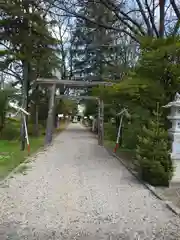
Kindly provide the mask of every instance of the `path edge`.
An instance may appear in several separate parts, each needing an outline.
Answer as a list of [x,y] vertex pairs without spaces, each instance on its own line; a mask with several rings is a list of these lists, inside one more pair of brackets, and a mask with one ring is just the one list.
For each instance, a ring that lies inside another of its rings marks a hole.
[[50,147],[53,145],[54,141],[59,135],[60,134],[65,131],[68,128],[69,122],[64,129],[58,133],[56,134],[54,134],[52,141],[50,144],[44,145],[41,147],[31,155],[26,157],[26,159],[16,167],[10,172],[9,173],[6,177],[1,180],[0,181],[0,187],[1,187],[6,184],[9,179],[19,170],[21,166],[30,162],[34,160],[38,155],[43,153],[47,151],[49,148]]
[[45,145],[41,147],[35,152],[31,155],[26,157],[24,161],[17,166],[11,171],[9,173],[6,177],[1,180],[0,181],[0,187],[4,185],[15,173],[19,170],[21,166],[30,162],[34,160],[38,155],[39,154],[41,154],[47,151],[47,149],[53,144],[48,144],[50,145]]
[[[112,156],[119,160],[122,165],[139,181],[142,185],[152,193],[155,197],[163,202],[166,208],[167,208],[172,212],[179,217],[180,217],[180,209],[174,205],[171,201],[166,200],[157,192],[155,187],[143,181],[133,169],[129,167],[127,163],[109,148],[105,146],[103,146],[106,151]],[[88,130],[88,127],[84,125],[83,126]]]
[[119,160],[120,162],[133,176],[146,188],[157,198],[162,201],[167,208],[172,212],[179,217],[180,217],[180,209],[177,207],[170,201],[165,200],[156,190],[153,186],[143,181],[133,169],[129,167],[127,163],[115,153],[107,147],[105,146],[103,146],[108,153],[112,156]]

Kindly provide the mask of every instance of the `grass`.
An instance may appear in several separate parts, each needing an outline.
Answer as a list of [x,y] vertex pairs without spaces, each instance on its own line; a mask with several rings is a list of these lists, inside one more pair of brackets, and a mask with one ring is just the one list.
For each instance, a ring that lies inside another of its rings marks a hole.
[[[27,148],[25,151],[21,151],[20,148],[20,141],[18,140],[6,140],[0,139],[0,180],[1,180],[9,174],[12,170],[25,161],[28,156]],[[44,140],[45,136],[41,135],[40,137],[34,137],[30,136],[30,153],[31,155],[36,152],[37,152],[40,147],[44,146]],[[7,129],[5,129],[6,135],[10,135],[7,133],[12,133],[12,130],[14,126],[16,130],[17,128],[17,132],[19,135],[19,127],[18,123],[16,128],[16,122],[12,124],[11,123],[11,127]],[[60,127],[56,130],[55,134],[58,134],[66,128],[68,124],[67,122],[60,122]],[[24,174],[28,167],[25,163],[18,169],[17,173],[22,173]]]
[[[20,164],[23,163],[28,156],[28,154],[27,150],[23,151],[20,150],[20,142],[18,141],[10,141],[0,140],[0,179],[2,179],[16,167]],[[35,152],[41,147],[44,145],[44,136],[37,138],[30,137],[31,154]]]
[[[118,156],[128,164],[128,166],[134,169],[135,165],[134,167],[135,163],[134,161],[135,151],[132,149],[130,149],[122,148],[121,147],[117,149],[116,155]],[[104,141],[105,146],[111,150],[112,151],[113,151],[115,146],[115,142],[107,140]]]

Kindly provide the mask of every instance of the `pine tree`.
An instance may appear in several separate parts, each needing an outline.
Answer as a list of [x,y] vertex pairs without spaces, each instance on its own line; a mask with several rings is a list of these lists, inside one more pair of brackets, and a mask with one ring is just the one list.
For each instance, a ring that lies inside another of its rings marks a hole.
[[[41,2],[34,1],[20,0],[3,0],[0,11],[1,15],[0,23],[1,33],[1,39],[5,49],[1,51],[1,55],[3,56],[3,60],[0,67],[2,71],[17,60],[22,69],[21,86],[22,84],[22,96],[21,103],[24,109],[28,109],[30,98],[29,98],[32,82],[39,75],[43,72],[42,68],[48,65],[52,67],[54,65],[49,64],[55,56],[55,47],[57,42],[52,36],[48,28],[50,23],[46,20],[43,7]],[[25,135],[24,124],[22,120],[22,151],[25,147]],[[46,71],[46,76],[52,71]]]
[[[72,46],[73,64],[74,76],[81,76],[85,78],[90,77],[91,80],[97,80],[99,81],[105,78],[114,78],[114,74],[111,68],[112,62],[115,61],[114,56],[117,50],[117,46],[114,45],[115,41],[115,34],[112,30],[108,30],[102,27],[96,25],[92,23],[81,19],[76,19],[76,28],[73,34],[72,39]],[[86,13],[87,16],[92,19],[101,24],[106,23],[113,26],[116,18],[111,11],[105,8],[103,4],[89,1],[87,1],[80,10],[80,14]]]
[[138,161],[139,172],[143,180],[155,186],[161,185],[162,186],[168,186],[170,180],[172,176],[173,168],[169,150],[169,144],[167,131],[162,127],[159,121],[159,113],[155,111],[154,115],[155,119],[150,120],[147,125],[148,126],[143,126],[142,133],[138,138],[138,142],[136,152],[136,157]]
[[[24,71],[30,72],[31,71],[36,71],[36,75],[37,74],[43,73],[42,66],[45,65],[44,70],[47,70],[47,66],[52,66],[51,62],[54,62],[57,42],[52,36],[49,30],[49,23],[44,16],[44,11],[40,3],[36,3],[36,1],[16,0],[18,1],[12,0],[3,0],[1,7],[1,15],[2,17],[0,21],[1,33],[1,42],[4,46],[4,50],[1,50],[1,56],[3,56],[3,60],[0,65],[2,72],[6,67],[7,69],[9,64],[18,61]],[[24,76],[22,76],[23,81],[21,83],[25,81]],[[31,79],[25,79],[29,81]]]

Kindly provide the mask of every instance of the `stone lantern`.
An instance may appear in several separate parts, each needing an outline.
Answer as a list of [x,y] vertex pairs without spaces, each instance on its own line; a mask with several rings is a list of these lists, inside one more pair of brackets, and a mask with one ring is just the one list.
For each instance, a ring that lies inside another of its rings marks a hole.
[[168,131],[169,135],[171,138],[172,139],[171,158],[175,167],[175,170],[174,175],[172,181],[176,182],[180,182],[180,94],[178,93],[176,93],[174,100],[163,107],[166,108],[170,108],[170,115],[167,116],[167,119],[171,121],[171,127]]

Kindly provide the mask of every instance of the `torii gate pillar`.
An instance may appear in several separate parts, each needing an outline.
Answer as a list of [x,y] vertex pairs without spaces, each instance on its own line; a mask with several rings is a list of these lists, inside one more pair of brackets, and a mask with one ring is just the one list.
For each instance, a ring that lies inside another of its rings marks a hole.
[[56,84],[52,84],[54,85],[50,86],[50,94],[49,105],[48,116],[47,120],[46,131],[45,144],[50,144],[52,141],[53,132],[54,128],[54,114],[55,100]]
[[104,104],[103,100],[99,99],[98,102],[98,144],[102,146],[103,146],[104,140]]

